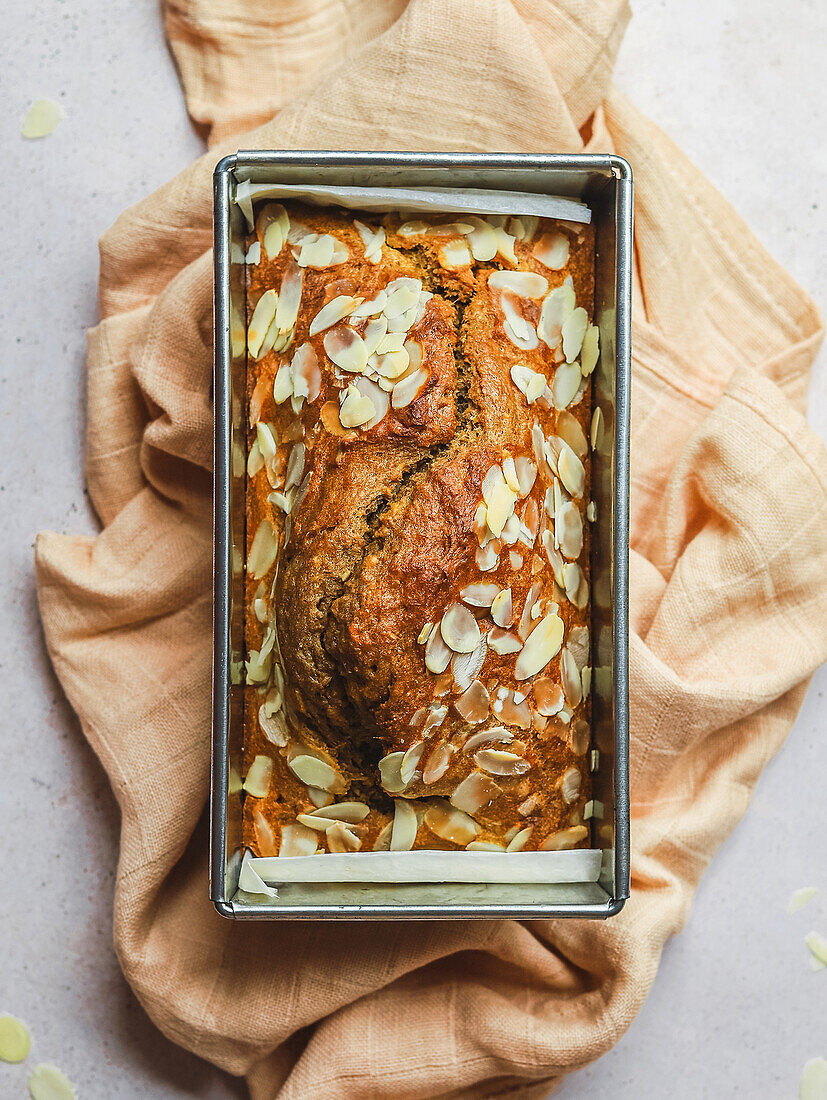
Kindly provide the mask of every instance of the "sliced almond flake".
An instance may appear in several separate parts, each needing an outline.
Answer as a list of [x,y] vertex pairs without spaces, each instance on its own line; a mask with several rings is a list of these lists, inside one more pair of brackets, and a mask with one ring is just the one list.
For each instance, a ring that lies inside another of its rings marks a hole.
[[404,753],[400,766],[400,775],[402,783],[407,786],[413,779],[425,749],[425,741],[419,741],[410,746]]
[[582,550],[583,542],[583,527],[581,515],[575,504],[570,501],[564,501],[556,511],[555,520],[555,531],[560,550],[565,557],[572,560],[577,558]]
[[254,759],[249,768],[243,784],[243,789],[252,796],[258,798],[264,798],[269,791],[273,769],[273,761],[269,756],[258,754]]
[[555,614],[548,614],[541,619],[528,637],[515,663],[515,676],[518,681],[523,681],[539,673],[560,650],[564,631],[563,621]]
[[278,256],[282,250],[290,228],[289,217],[284,207],[277,203],[267,203],[260,209],[256,219],[256,231],[263,245],[264,251],[268,259],[272,260]]
[[809,1060],[805,1065],[799,1083],[798,1100],[825,1100],[827,1096],[827,1060],[819,1057]]
[[567,702],[573,709],[582,700],[582,684],[579,670],[574,657],[566,646],[561,653],[561,679]]
[[497,236],[492,226],[482,218],[471,214],[467,220],[473,227],[471,232],[467,234],[467,241],[475,260],[482,262],[490,261],[496,256],[498,247]]
[[498,564],[499,560],[500,546],[499,542],[495,540],[480,548],[478,548],[475,554],[475,561],[481,572],[485,572],[493,570]]
[[[487,514],[486,521],[489,529],[495,537],[499,537],[502,533],[506,523],[513,513],[518,495],[509,488],[499,467],[493,467],[489,474],[495,471],[498,476],[494,478],[487,500]],[[485,481],[482,491],[485,495]]]
[[373,846],[373,851],[389,851],[390,847],[390,841],[392,833],[392,822],[388,822],[382,829],[378,835]]
[[258,719],[260,728],[270,742],[284,748],[287,743],[287,735],[284,717],[278,713],[282,704],[281,692],[275,689],[267,695],[268,702],[275,693],[278,700],[278,706],[268,711],[269,702],[264,704],[259,708]]
[[524,774],[530,769],[530,764],[521,756],[507,750],[493,749],[483,749],[475,753],[474,760],[478,767],[492,775],[504,777],[511,777]]
[[538,339],[537,334],[532,324],[524,318],[518,308],[516,299],[507,291],[502,292],[500,302],[504,316],[503,329],[508,339],[521,350],[532,350],[538,346]]
[[300,305],[303,283],[303,273],[300,267],[294,262],[290,262],[286,267],[282,280],[274,322],[278,332],[274,345],[275,351],[284,351],[291,343]]
[[543,588],[542,582],[537,579],[532,585],[527,594],[522,614],[517,629],[517,633],[523,642],[527,639],[533,628],[532,623],[532,609],[541,595]]
[[248,658],[245,662],[246,676],[246,683],[250,685],[265,684],[269,678],[272,664],[272,653],[262,655],[256,650],[250,650],[248,654]]
[[451,804],[456,808],[469,814],[477,813],[482,807],[489,805],[502,790],[492,778],[479,772],[472,772],[457,787],[450,799]]
[[339,854],[357,851],[361,848],[362,842],[360,837],[346,824],[340,821],[335,821],[326,831],[325,836],[328,852]]
[[351,373],[362,373],[367,365],[368,355],[366,345],[362,339],[354,330],[340,324],[327,332],[323,340],[325,351],[332,362],[341,369]]
[[389,754],[380,760],[378,765],[383,789],[391,794],[401,792],[406,785],[401,778],[401,764],[405,753],[400,751]]
[[370,430],[386,416],[389,410],[390,402],[389,395],[367,377],[358,377],[355,382],[356,388],[362,396],[372,403],[374,410],[372,417],[364,424],[364,430]]
[[407,371],[410,361],[409,355],[403,348],[378,354],[376,369],[379,375],[392,380],[400,377]]
[[509,852],[519,852],[523,850],[528,842],[533,831],[533,826],[527,826],[516,833],[509,842],[506,851]]
[[527,816],[539,808],[539,801],[537,795],[532,794],[521,803],[517,808],[517,812],[522,816]]
[[433,833],[443,839],[462,847],[473,841],[477,834],[478,827],[475,821],[467,814],[446,802],[438,802],[431,805],[427,810],[424,817],[425,824]]
[[412,849],[415,842],[418,830],[418,821],[416,811],[412,804],[406,800],[396,799],[395,804],[395,810],[390,842],[390,851],[407,851]]
[[264,459],[258,445],[257,439],[251,447],[247,459],[247,473],[248,477],[253,478],[265,466]]
[[603,435],[603,415],[600,407],[596,406],[593,412],[590,431],[590,437],[591,447],[593,451],[598,450],[602,441]]
[[509,488],[515,493],[519,493],[519,485],[514,458],[509,454],[503,461],[502,468],[504,477]]
[[598,749],[592,749],[590,754],[589,769],[592,773],[599,771],[599,764],[600,754]]
[[408,375],[395,385],[392,393],[391,404],[394,409],[406,407],[412,403],[421,393],[428,381],[430,375],[428,369],[422,368]]
[[562,327],[575,308],[575,295],[571,286],[565,284],[551,291],[544,299],[537,327],[538,336],[552,351],[562,346]]
[[277,445],[272,426],[266,423],[260,422],[256,425],[257,442],[260,453],[265,461],[270,460],[275,457],[277,449]]
[[261,257],[261,243],[257,240],[252,243],[243,257],[243,262],[250,266],[256,266],[260,263]]
[[452,747],[446,743],[442,743],[433,749],[423,769],[422,780],[426,786],[436,782],[444,776],[448,769],[453,751]]
[[479,679],[475,679],[461,696],[454,701],[454,706],[462,718],[471,725],[476,725],[486,720],[489,713],[490,698],[487,690]]
[[509,691],[499,705],[500,707],[498,713],[501,720],[510,726],[514,726],[524,730],[531,728],[532,720],[530,708],[522,695],[518,698],[518,694]]
[[528,458],[524,456],[518,456],[515,461],[515,466],[518,484],[518,491],[521,498],[525,498],[531,490],[536,479],[537,473],[537,468],[533,462]]
[[289,858],[312,855],[316,853],[318,845],[318,838],[315,831],[299,823],[284,826],[281,831],[281,844],[278,853],[279,857]]
[[332,265],[336,241],[330,234],[319,235],[310,234],[302,239],[296,259],[300,267],[313,267],[319,269]]
[[353,310],[351,314],[352,321],[355,321],[381,314],[387,302],[387,295],[386,291],[380,289],[371,300],[364,301]]
[[514,551],[509,551],[509,562],[512,570],[519,571],[522,567],[524,563],[523,557],[518,553]]
[[560,440],[561,447],[557,465],[559,477],[567,491],[574,497],[578,499],[582,497],[585,489],[586,475],[583,464],[568,444]]
[[580,825],[558,831],[546,838],[540,846],[540,850],[547,851],[556,851],[572,849],[579,843],[587,838],[589,832],[587,827]]
[[263,624],[267,622],[268,616],[268,608],[266,600],[263,598],[256,598],[254,601],[253,608],[256,619]]
[[558,232],[543,234],[535,244],[532,253],[543,265],[553,270],[560,270],[565,266],[569,258],[570,244],[568,237]]
[[407,334],[414,324],[418,313],[418,305],[417,303],[404,312],[394,317],[388,319],[388,332],[401,332]]
[[827,966],[827,939],[815,931],[811,931],[805,938],[805,943],[814,959],[823,966]]
[[434,702],[429,706],[422,732],[425,736],[429,735],[431,731],[439,727],[442,723],[448,712],[448,706]]
[[474,752],[482,745],[489,745],[496,741],[503,745],[510,745],[515,736],[504,726],[489,726],[488,729],[481,729],[478,734],[473,734],[466,739],[462,747],[463,752]]
[[398,228],[397,233],[402,236],[411,236],[424,234],[429,227],[425,221],[417,220],[404,223]]
[[273,390],[274,399],[277,404],[281,404],[293,395],[293,388],[291,370],[289,365],[285,363],[280,366],[275,376]]
[[278,303],[278,294],[273,288],[264,292],[258,300],[249,323],[247,333],[247,344],[250,355],[257,358],[269,328],[275,317]]
[[[281,853],[277,851],[275,837],[272,828],[259,809],[254,809],[252,816],[257,845],[261,856],[271,857]],[[311,854],[316,850],[315,838],[313,838],[313,848]]]
[[490,607],[500,591],[499,586],[494,583],[480,583],[468,585],[460,591],[460,596],[464,602],[472,606],[483,608]]
[[550,387],[555,408],[559,410],[567,409],[576,396],[582,379],[578,363],[564,363],[557,367]]
[[436,674],[444,672],[451,660],[452,654],[451,650],[445,643],[438,628],[431,635],[425,647],[425,665],[429,672]]
[[567,363],[572,363],[576,360],[580,353],[586,331],[588,327],[588,313],[582,306],[576,308],[568,315],[563,323],[561,330],[563,345],[563,352]]
[[587,377],[592,373],[599,357],[599,331],[597,327],[593,325],[589,325],[583,338],[580,356],[580,365],[582,376]]
[[309,330],[309,336],[312,337],[318,333],[330,327],[351,314],[355,308],[363,302],[364,298],[345,295],[338,295],[325,305],[321,309],[312,320]]
[[502,852],[506,850],[504,845],[492,842],[480,841],[474,841],[465,846],[467,851],[479,851]]
[[417,644],[424,644],[429,637],[434,624],[430,620],[424,624],[417,638]]
[[18,1019],[5,1013],[0,1018],[0,1060],[9,1063],[21,1063],[28,1055],[31,1044],[29,1033],[25,1025]]
[[473,615],[458,602],[449,607],[443,615],[440,624],[440,631],[447,646],[456,653],[469,653],[474,651],[480,642],[480,633],[478,625]]
[[[522,240],[531,236],[536,229],[536,226],[539,219],[525,216],[513,216],[508,219],[508,229],[514,235],[515,239]],[[532,224],[533,221],[533,225],[530,233],[527,227],[527,223]]]
[[507,588],[498,593],[491,606],[491,611],[493,620],[497,627],[503,628],[507,628],[513,624],[513,608],[511,588]]
[[[376,347],[375,352],[377,356],[382,356],[392,352],[398,352],[403,350],[407,335],[403,332],[388,332],[381,338]],[[409,365],[410,356],[406,355],[405,368]]]
[[263,519],[259,525],[253,540],[247,560],[247,572],[253,579],[258,580],[265,576],[269,571],[276,559],[279,547],[278,537],[273,527],[267,519]]
[[329,821],[336,820],[351,824],[356,824],[362,821],[370,813],[370,808],[364,803],[356,801],[349,801],[329,805],[312,811],[310,817]]
[[521,297],[537,299],[546,295],[548,291],[548,280],[544,277],[533,272],[496,270],[489,275],[488,286],[493,289],[509,291]]
[[310,755],[297,755],[287,762],[290,769],[302,783],[334,793],[343,789],[343,782],[333,767],[324,761]]
[[504,838],[507,843],[510,843],[519,832],[521,828],[520,824],[516,824],[504,834]]
[[453,658],[451,664],[452,675],[457,686],[461,691],[466,691],[482,669],[487,653],[488,642],[485,635],[481,635],[478,645],[471,653],[456,654]]
[[518,517],[513,512],[506,521],[501,533],[501,537],[506,546],[510,546],[517,542],[521,533],[521,525]]
[[34,1100],[76,1100],[77,1096],[73,1085],[62,1071],[52,1064],[45,1063],[35,1066],[29,1075],[28,1082],[29,1095]]
[[582,427],[578,421],[570,412],[564,410],[559,412],[555,429],[557,434],[572,450],[582,462],[588,452],[588,442]]
[[510,368],[510,376],[517,389],[525,396],[527,404],[531,405],[539,398],[546,389],[547,381],[544,375],[531,369],[523,363],[517,363]]
[[466,240],[450,240],[440,247],[437,252],[437,258],[440,266],[447,270],[454,271],[460,270],[471,265],[472,261],[472,255]]
[[594,500],[588,502],[586,509],[586,519],[591,523],[595,522],[596,518],[596,506]]
[[296,219],[292,219],[289,224],[286,240],[289,244],[294,245],[301,244],[306,238],[310,238],[314,240],[318,240],[318,234],[313,233],[308,226]]
[[579,770],[575,767],[569,767],[563,774],[559,782],[560,789],[563,798],[566,803],[570,804],[576,800],[579,794],[581,782],[581,775]]
[[472,233],[474,228],[469,219],[468,221],[457,221],[430,225],[425,231],[425,235],[430,236],[439,236],[464,235]]
[[587,699],[590,693],[591,685],[591,676],[592,672],[591,667],[587,666],[581,670],[581,680],[582,696],[584,700]]
[[787,908],[787,912],[791,914],[796,912],[808,904],[818,894],[818,889],[814,887],[806,887],[795,890],[789,901]]
[[30,105],[22,123],[20,133],[23,138],[29,140],[40,139],[51,135],[59,123],[64,118],[65,112],[61,104],[50,98],[42,97],[37,99]]
[[297,442],[291,450],[287,466],[285,485],[285,491],[297,486],[300,484],[304,473],[306,450],[306,445],[302,442]]
[[341,405],[339,411],[339,419],[344,428],[353,428],[365,425],[375,417],[377,412],[376,407],[370,397],[362,395],[356,385],[350,384],[343,393]]
[[502,226],[494,225],[493,227],[497,243],[497,253],[506,260],[516,266],[518,262],[514,247],[516,238],[507,232]]

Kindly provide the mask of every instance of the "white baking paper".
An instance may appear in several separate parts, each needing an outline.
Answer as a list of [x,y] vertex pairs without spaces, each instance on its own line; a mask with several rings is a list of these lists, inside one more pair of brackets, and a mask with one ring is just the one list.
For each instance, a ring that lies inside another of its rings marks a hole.
[[425,850],[406,852],[359,852],[343,854],[326,853],[303,857],[252,857],[245,862],[239,884],[245,891],[256,885],[252,879],[244,880],[244,871],[248,867],[262,883],[317,882],[436,883],[464,882],[469,883],[580,883],[597,881],[600,873],[602,850],[575,849],[565,851],[500,853],[496,852]]
[[432,214],[459,213],[518,215],[532,215],[588,224],[591,220],[591,209],[585,204],[573,199],[532,193],[466,188],[400,188],[357,186],[346,187],[313,185],[258,184],[242,181],[236,184],[234,198],[246,217],[249,227],[253,227],[253,202],[262,198],[296,199],[317,205],[336,205],[359,210],[380,212],[397,211]]

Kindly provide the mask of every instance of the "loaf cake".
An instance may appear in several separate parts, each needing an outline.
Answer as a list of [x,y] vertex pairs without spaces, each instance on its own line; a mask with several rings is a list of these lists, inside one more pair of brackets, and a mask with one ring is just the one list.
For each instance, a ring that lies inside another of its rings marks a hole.
[[591,376],[598,358],[598,330],[593,324],[595,243],[592,226],[527,217],[365,215],[337,208],[259,203],[246,249],[248,388],[244,844],[258,856],[424,849],[557,850],[590,846],[590,697],[589,571]]

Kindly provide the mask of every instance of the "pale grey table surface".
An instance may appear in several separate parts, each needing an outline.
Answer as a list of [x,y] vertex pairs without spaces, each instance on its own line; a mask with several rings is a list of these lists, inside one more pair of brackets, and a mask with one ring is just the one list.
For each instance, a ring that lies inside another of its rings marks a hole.
[[[57,1062],[78,1085],[80,1099],[158,1100],[170,1097],[228,1098],[246,1095],[243,1085],[174,1046],[155,1031],[120,975],[111,944],[111,904],[119,820],[105,775],[88,748],[46,660],[35,607],[31,547],[37,529],[92,533],[96,528],[83,490],[84,330],[96,321],[97,238],[123,208],[150,192],[200,153],[161,34],[156,4],[145,0],[33,0],[4,9],[0,59],[3,82],[0,146],[5,150],[7,215],[0,309],[0,516],[0,671],[4,704],[0,782],[0,1008],[28,1021],[35,1041],[32,1059]],[[793,1098],[803,1061],[827,1053],[827,972],[811,974],[802,936],[814,925],[827,933],[824,778],[827,761],[827,671],[816,677],[788,743],[761,780],[748,816],[720,853],[700,887],[687,929],[666,947],[659,978],[638,1020],[613,1052],[555,1092],[563,1100],[611,1095],[617,1099]],[[667,131],[732,201],[767,246],[823,305],[827,300],[827,257],[824,62],[827,16],[820,0],[697,0],[693,3],[638,0],[617,67],[617,84]],[[29,101],[46,94],[65,102],[68,117],[46,142],[23,143],[18,126]],[[822,355],[810,393],[810,421],[827,435],[827,365]],[[821,899],[793,918],[783,911],[790,891],[809,882],[825,889]],[[0,1065],[0,1097],[24,1096],[26,1068]]]

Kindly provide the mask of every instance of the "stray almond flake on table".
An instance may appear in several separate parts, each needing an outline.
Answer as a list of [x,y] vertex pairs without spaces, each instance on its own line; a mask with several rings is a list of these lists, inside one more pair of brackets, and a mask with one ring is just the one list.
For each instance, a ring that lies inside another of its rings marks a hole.
[[29,1033],[25,1025],[18,1019],[10,1015],[1,1015],[0,1020],[0,1060],[10,1063],[20,1063],[27,1057],[31,1044]]
[[818,889],[814,887],[804,887],[793,892],[789,901],[787,908],[788,913],[793,914],[808,904],[818,893]]
[[65,113],[63,107],[55,101],[47,98],[39,98],[32,103],[26,115],[21,128],[21,136],[27,139],[36,139],[49,136],[63,118]]
[[827,1100],[827,1060],[821,1057],[817,1057],[808,1061],[805,1065],[799,1084],[798,1100]]
[[40,1064],[34,1068],[29,1077],[29,1092],[32,1100],[78,1100],[74,1087],[62,1071],[50,1064]]

